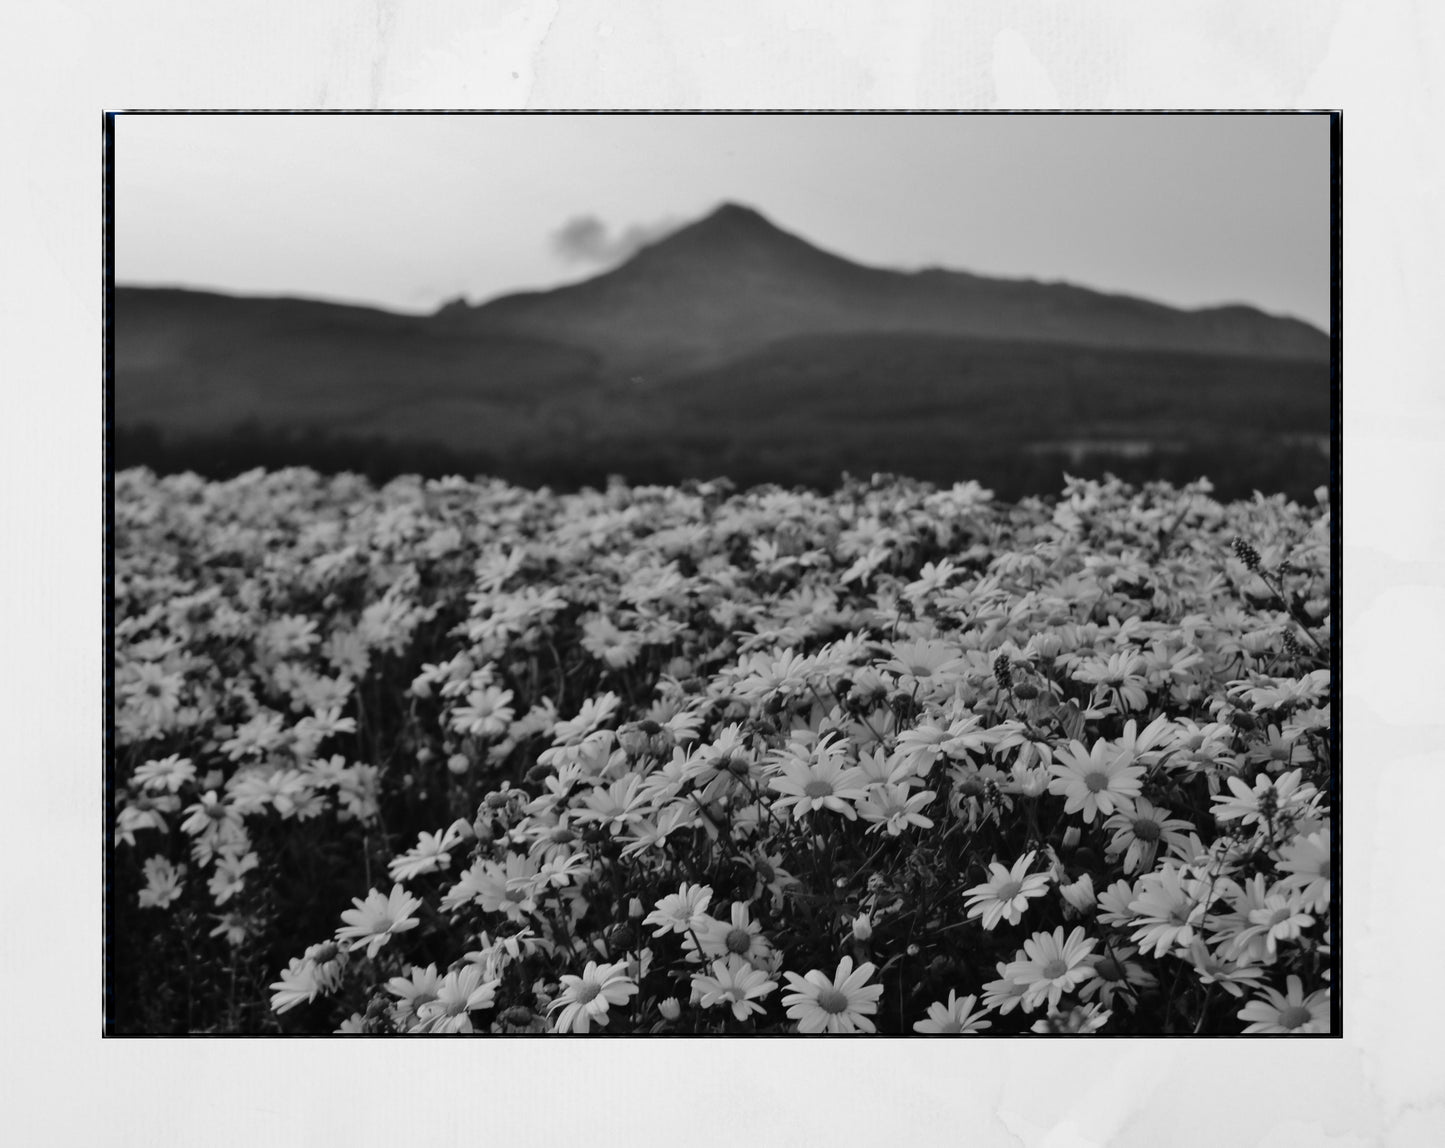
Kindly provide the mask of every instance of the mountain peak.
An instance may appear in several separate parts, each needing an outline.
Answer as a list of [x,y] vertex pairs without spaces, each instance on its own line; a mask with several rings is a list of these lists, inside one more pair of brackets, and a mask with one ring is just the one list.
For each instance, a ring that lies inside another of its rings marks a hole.
[[733,240],[750,237],[760,240],[796,239],[754,208],[731,201],[725,201],[709,213],[674,234],[681,235],[725,236]]
[[758,223],[773,225],[760,212],[748,206],[731,201],[724,201],[712,212],[704,218],[703,222],[711,220]]

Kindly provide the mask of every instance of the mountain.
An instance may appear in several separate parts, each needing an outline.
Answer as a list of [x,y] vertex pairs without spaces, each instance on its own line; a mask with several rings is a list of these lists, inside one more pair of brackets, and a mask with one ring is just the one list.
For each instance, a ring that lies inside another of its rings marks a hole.
[[1272,317],[1244,305],[1184,311],[1149,301],[1062,284],[992,278],[938,269],[910,273],[863,266],[823,251],[776,227],[753,209],[727,203],[707,217],[647,247],[617,269],[584,282],[550,291],[510,295],[447,318],[462,329],[559,340],[596,351],[611,374],[673,375],[720,365],[787,338],[820,334],[907,333],[1092,346],[1326,361],[1329,338],[1302,321]]
[[1000,279],[937,269],[908,272],[861,266],[783,231],[749,208],[728,204],[590,280],[553,290],[509,295],[478,306],[456,302],[427,317],[294,298],[245,298],[174,288],[116,287],[112,318],[117,462],[222,473],[257,465],[313,465],[389,474],[489,471],[517,481],[570,486],[618,473],[655,482],[726,473],[742,480],[829,483],[843,470],[889,469],[941,482],[974,477],[1011,495],[1030,483],[1056,490],[1061,459],[1077,474],[1127,458],[1137,477],[1220,475],[1268,489],[1278,480],[1306,493],[1326,480],[1330,408],[1329,340],[1309,325],[1240,306],[1187,311],[1065,284]]
[[376,309],[289,298],[243,298],[190,290],[117,287],[114,294],[115,407],[118,425],[148,424],[173,433],[212,433],[250,419],[262,425],[321,427],[330,432],[435,437],[437,427],[477,421],[508,422],[546,402],[590,387],[599,368],[596,355],[585,349],[517,335],[455,332],[428,316],[408,316]]

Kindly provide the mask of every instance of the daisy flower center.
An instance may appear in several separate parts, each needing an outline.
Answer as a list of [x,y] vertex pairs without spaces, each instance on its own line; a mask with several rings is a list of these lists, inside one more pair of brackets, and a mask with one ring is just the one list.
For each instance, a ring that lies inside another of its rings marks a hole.
[[1055,957],[1042,966],[1042,977],[1047,980],[1053,980],[1063,976],[1069,971],[1069,965],[1061,958]]
[[817,996],[817,1002],[820,1008],[829,1013],[836,1014],[846,1011],[848,1007],[848,999],[846,995],[835,987],[830,986],[820,990]]
[[815,779],[808,782],[804,789],[804,793],[807,797],[816,799],[831,796],[834,792],[832,785],[825,779]]
[[997,889],[995,895],[998,900],[1003,901],[1011,900],[1020,893],[1022,885],[1019,881],[1009,880],[1002,883]]
[[550,834],[550,839],[553,843],[560,844],[566,844],[576,840],[576,835],[571,829],[559,826],[553,829]]
[[1101,771],[1093,771],[1084,776],[1084,781],[1089,791],[1093,793],[1097,793],[1108,788],[1109,782],[1109,775]]
[[585,981],[578,989],[576,994],[576,998],[579,1003],[584,1004],[589,1003],[598,996],[601,990],[599,985]]
[[1095,971],[1102,980],[1117,981],[1124,979],[1124,971],[1119,962],[1112,958],[1107,957],[1095,964]]
[[1270,928],[1289,920],[1292,915],[1291,910],[1287,907],[1276,910],[1272,915],[1268,924]]
[[725,939],[725,946],[728,951],[741,955],[746,955],[751,947],[751,935],[745,928],[733,928],[728,933]]
[[1135,820],[1133,824],[1133,833],[1136,838],[1144,842],[1155,842],[1160,839],[1162,832],[1158,823],[1150,818],[1142,817]]
[[1310,1011],[1302,1005],[1291,1005],[1280,1011],[1279,1016],[1279,1023],[1283,1028],[1294,1029],[1310,1020]]

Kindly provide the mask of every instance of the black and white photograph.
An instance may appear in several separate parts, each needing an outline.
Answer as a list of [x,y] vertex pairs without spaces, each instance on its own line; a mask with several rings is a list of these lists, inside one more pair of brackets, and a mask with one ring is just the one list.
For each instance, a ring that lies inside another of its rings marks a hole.
[[106,375],[109,537],[104,1034],[108,1035],[1340,1037],[1339,643],[1341,115],[1322,112],[155,112],[106,115]]

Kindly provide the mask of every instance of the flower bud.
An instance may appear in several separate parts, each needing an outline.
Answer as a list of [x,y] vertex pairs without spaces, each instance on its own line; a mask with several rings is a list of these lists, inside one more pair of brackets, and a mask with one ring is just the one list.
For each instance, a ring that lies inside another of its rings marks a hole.
[[1047,633],[1035,636],[1033,644],[1037,653],[1045,660],[1051,660],[1061,653],[1063,648],[1063,640],[1057,633]]
[[1261,560],[1259,553],[1251,544],[1244,540],[1236,537],[1233,541],[1233,549],[1236,556],[1252,573],[1260,570]]
[[1071,825],[1066,828],[1062,841],[1062,845],[1064,849],[1071,850],[1075,848],[1079,845],[1081,838],[1081,829],[1076,825]]
[[873,933],[870,915],[864,912],[852,920],[852,934],[855,940],[861,943],[871,940]]
[[1083,873],[1075,883],[1059,886],[1060,892],[1068,904],[1080,915],[1088,915],[1095,909],[1096,897],[1092,879],[1088,873]]
[[644,915],[644,907],[640,899],[636,897],[632,897],[629,901],[628,914],[630,918],[634,920],[641,919]]
[[459,753],[453,755],[448,758],[447,765],[449,771],[455,775],[460,775],[464,774],[468,771],[470,764],[469,760],[463,755]]
[[660,1001],[658,1008],[664,1020],[674,1022],[679,1018],[681,1010],[680,1002],[673,996]]

